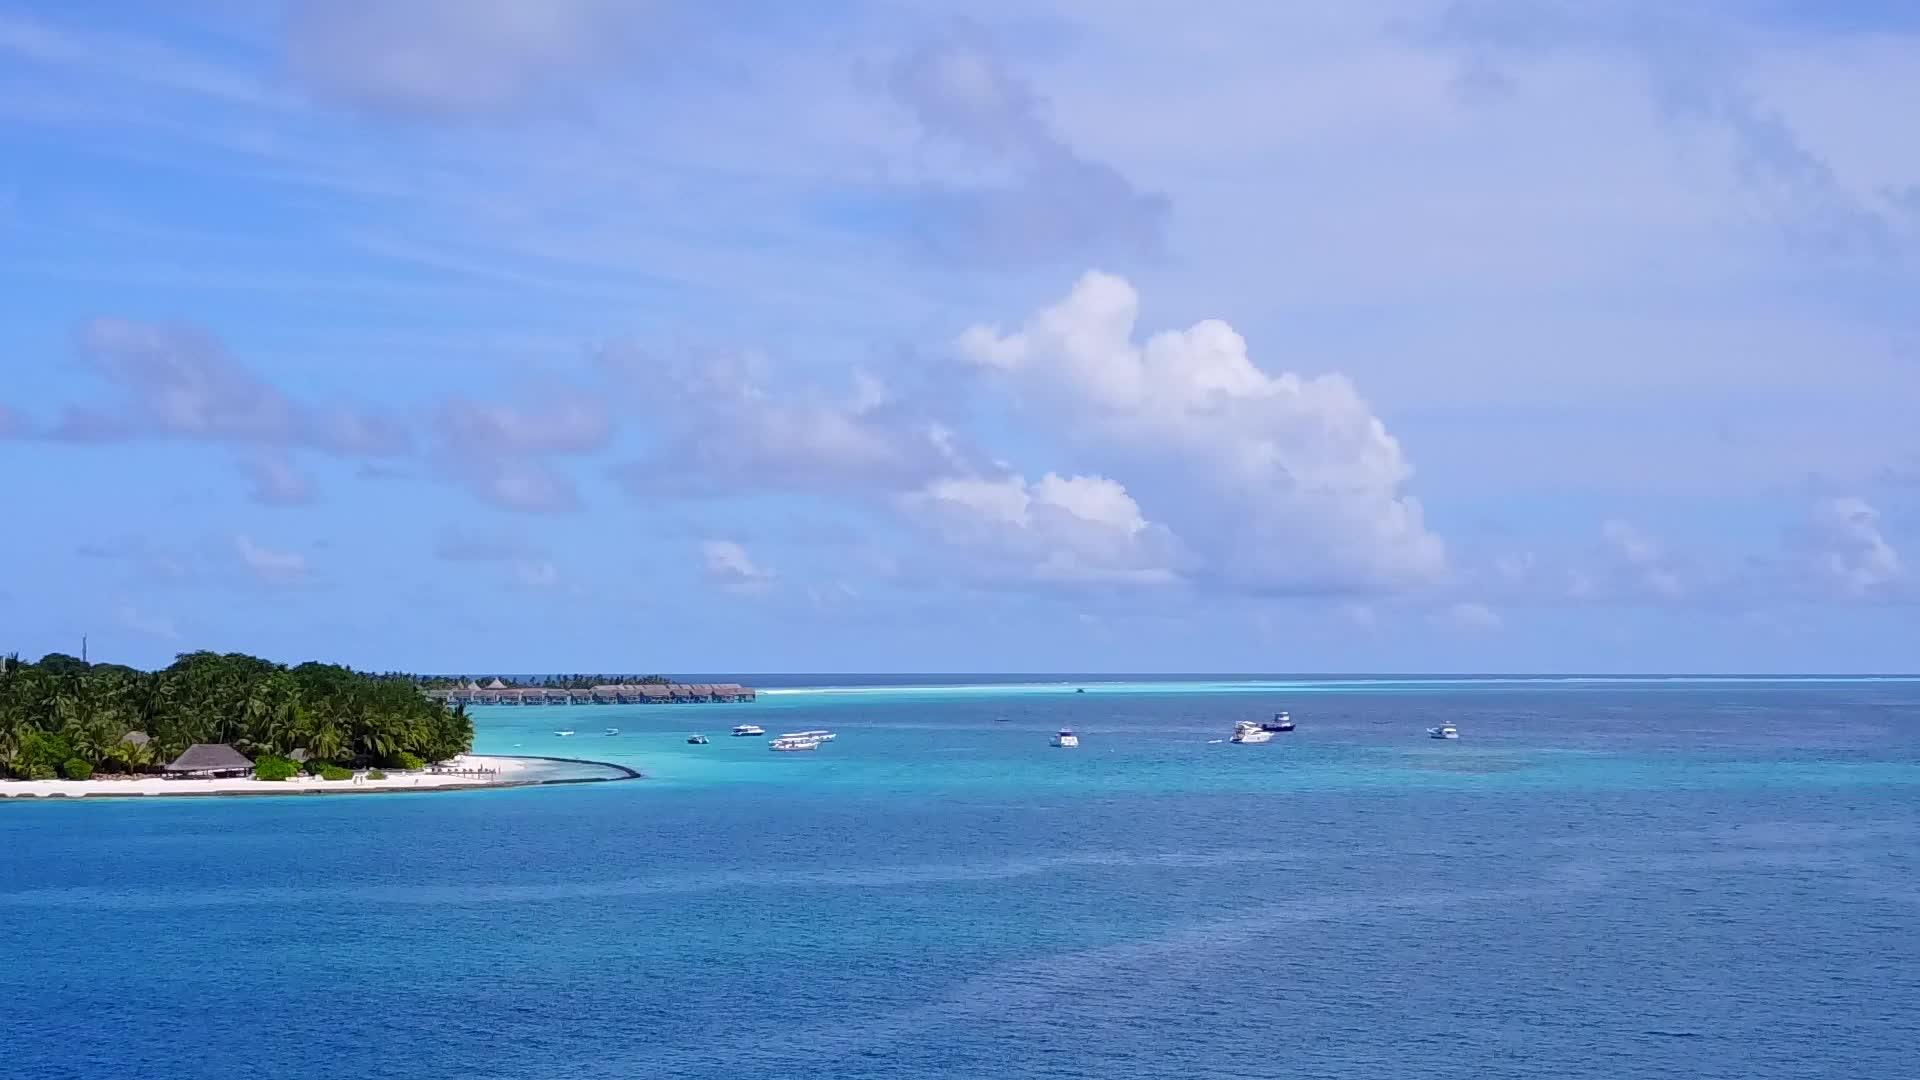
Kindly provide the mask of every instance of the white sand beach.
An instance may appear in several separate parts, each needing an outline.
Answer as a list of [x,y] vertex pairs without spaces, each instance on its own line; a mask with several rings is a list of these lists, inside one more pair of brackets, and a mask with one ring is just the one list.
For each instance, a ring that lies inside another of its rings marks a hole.
[[329,781],[304,774],[285,781],[262,781],[247,777],[199,779],[171,779],[159,776],[86,780],[0,780],[0,797],[99,797],[140,796],[328,794],[388,790],[467,788],[524,782],[527,769],[541,763],[528,759],[486,755],[462,755],[444,764],[455,771],[387,771],[384,779],[372,779],[364,769],[349,780]]

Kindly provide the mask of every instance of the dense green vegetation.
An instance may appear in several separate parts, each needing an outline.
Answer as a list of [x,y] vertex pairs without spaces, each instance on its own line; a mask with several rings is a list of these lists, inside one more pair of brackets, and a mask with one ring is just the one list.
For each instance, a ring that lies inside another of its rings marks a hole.
[[[34,665],[0,657],[0,770],[22,778],[51,779],[75,766],[91,771],[135,772],[166,764],[193,743],[229,743],[250,756],[285,756],[304,748],[316,769],[345,764],[391,765],[444,759],[471,749],[473,727],[463,708],[426,699],[412,675],[372,676],[335,665],[305,663],[291,668],[244,654],[184,653],[165,669],[150,673],[115,664],[90,664],[65,654],[51,654]],[[145,733],[147,740],[126,739],[133,732]]]

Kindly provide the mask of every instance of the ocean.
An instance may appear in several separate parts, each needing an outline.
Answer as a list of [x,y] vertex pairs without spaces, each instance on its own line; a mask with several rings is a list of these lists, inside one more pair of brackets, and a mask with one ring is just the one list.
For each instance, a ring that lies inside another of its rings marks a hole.
[[[5,1077],[788,1078],[1492,1077],[1907,1078],[1920,1016],[1920,682],[1904,680],[1033,680],[831,689],[832,678],[784,681],[752,705],[481,708],[477,751],[615,760],[647,774],[635,782],[413,795],[0,804],[0,1057]],[[838,740],[811,754],[778,754],[725,732],[742,721],[779,731],[831,727]],[[1222,743],[1237,719],[1262,719],[1287,708],[1299,729],[1260,747]],[[1080,750],[1052,750],[1047,737],[1063,725],[1082,735]],[[1458,724],[1459,742],[1426,739],[1426,726]]]

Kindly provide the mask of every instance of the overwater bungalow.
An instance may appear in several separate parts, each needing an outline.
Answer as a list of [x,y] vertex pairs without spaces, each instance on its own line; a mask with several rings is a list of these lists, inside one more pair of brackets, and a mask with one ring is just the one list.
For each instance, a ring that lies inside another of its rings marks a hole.
[[591,688],[512,687],[495,677],[484,686],[471,681],[462,686],[424,691],[427,697],[453,704],[480,705],[519,705],[654,704],[708,702],[751,702],[757,698],[754,689],[735,683],[695,684],[624,683],[597,684]]
[[193,744],[173,761],[162,768],[169,777],[196,778],[214,778],[244,776],[253,773],[254,763],[229,744]]

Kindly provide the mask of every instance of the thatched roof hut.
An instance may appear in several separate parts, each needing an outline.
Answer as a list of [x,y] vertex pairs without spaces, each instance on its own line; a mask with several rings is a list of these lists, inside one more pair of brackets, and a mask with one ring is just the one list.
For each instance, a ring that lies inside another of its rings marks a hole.
[[190,746],[175,760],[164,767],[164,771],[170,775],[207,776],[216,777],[248,774],[253,770],[253,763],[229,744],[195,744]]

